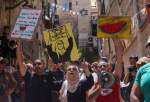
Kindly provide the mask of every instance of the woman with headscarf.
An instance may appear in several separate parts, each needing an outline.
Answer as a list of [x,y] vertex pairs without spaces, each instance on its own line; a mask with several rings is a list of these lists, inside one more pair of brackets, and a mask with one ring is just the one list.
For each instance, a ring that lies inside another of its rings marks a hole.
[[86,78],[85,80],[80,80],[79,70],[77,65],[69,65],[67,68],[66,76],[66,80],[64,82],[60,91],[60,101],[63,102],[86,102],[86,91],[90,89],[94,83],[92,75],[91,75],[89,70],[88,67],[85,67],[85,62],[82,63],[84,74],[85,72]]

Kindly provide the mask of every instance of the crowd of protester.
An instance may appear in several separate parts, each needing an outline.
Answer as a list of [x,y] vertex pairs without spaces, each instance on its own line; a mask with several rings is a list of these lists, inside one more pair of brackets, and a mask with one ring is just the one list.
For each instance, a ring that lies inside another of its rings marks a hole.
[[[126,73],[122,81],[123,53],[121,44],[118,39],[113,39],[115,49],[116,53],[116,63],[110,63],[107,57],[102,57],[98,60],[92,63],[87,62],[86,60],[78,61],[70,61],[66,66],[65,62],[54,63],[50,56],[47,65],[43,59],[38,59],[31,61],[27,63],[25,62],[21,43],[18,41],[8,39],[9,31],[9,27],[5,26],[4,29],[3,35],[0,39],[0,102],[149,102],[150,100],[149,87],[150,83],[149,79],[150,59],[148,55],[140,58],[137,56],[130,56],[129,59],[130,64]],[[102,72],[107,72],[108,74],[113,76],[112,81],[113,82],[111,86],[106,88],[102,79],[101,78]],[[149,50],[150,46],[150,42],[148,42],[145,49]]]

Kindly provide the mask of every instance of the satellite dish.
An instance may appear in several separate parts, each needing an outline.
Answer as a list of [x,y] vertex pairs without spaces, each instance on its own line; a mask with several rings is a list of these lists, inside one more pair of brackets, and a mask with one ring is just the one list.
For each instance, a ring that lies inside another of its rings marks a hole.
[[113,75],[113,74],[110,73],[105,71],[101,71],[103,72],[98,73],[98,77],[100,82],[101,87],[104,88],[109,88],[114,84],[115,80],[115,79]]

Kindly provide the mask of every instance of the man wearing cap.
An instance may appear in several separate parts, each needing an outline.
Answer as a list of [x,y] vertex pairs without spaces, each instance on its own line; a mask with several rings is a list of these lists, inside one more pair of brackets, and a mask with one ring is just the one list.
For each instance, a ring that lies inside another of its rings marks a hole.
[[17,83],[16,82],[12,74],[8,72],[5,71],[6,66],[7,62],[7,60],[2,57],[0,57],[0,102],[10,102],[10,96],[13,91],[15,88]]

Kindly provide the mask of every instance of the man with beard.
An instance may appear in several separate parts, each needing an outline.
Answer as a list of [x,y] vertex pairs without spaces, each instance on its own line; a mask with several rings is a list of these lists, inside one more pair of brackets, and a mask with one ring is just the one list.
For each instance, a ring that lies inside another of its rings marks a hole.
[[24,76],[25,84],[25,102],[51,102],[51,90],[52,80],[52,76],[51,72],[47,71],[46,72],[46,67],[44,61],[45,60],[36,59],[33,64],[34,65],[30,64],[25,64],[23,60],[21,47],[20,44],[21,43],[18,43],[17,52],[17,57],[20,70],[22,76]]

